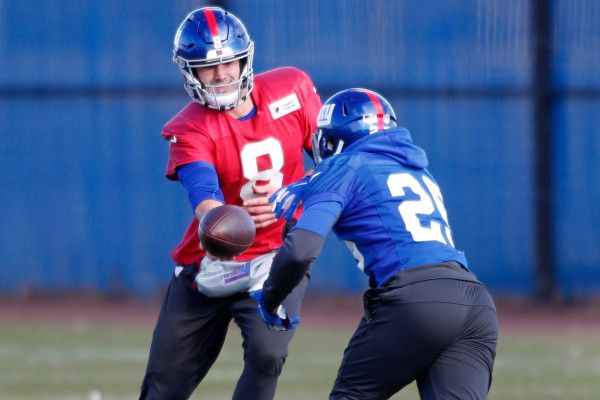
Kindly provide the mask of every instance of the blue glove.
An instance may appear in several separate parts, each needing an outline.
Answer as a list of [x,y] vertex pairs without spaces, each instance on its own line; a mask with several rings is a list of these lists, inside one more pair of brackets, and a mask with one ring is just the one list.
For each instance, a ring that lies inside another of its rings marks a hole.
[[275,316],[270,315],[265,306],[262,297],[262,290],[257,290],[249,292],[250,296],[255,298],[257,302],[259,315],[270,331],[282,331],[294,329],[300,321],[300,317],[288,318],[284,304],[280,305]]
[[307,176],[294,183],[283,187],[278,190],[269,198],[269,202],[273,203],[271,211],[275,213],[278,220],[285,211],[284,219],[289,220],[292,216],[298,205],[302,199],[304,193],[310,180],[310,176]]

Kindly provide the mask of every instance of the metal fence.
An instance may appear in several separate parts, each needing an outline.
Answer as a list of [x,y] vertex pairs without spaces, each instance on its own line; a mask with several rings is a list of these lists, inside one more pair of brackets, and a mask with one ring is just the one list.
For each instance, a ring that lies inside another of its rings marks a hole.
[[[188,11],[207,4],[221,4],[243,20],[256,44],[255,69],[259,72],[287,64],[309,72],[324,99],[344,88],[361,86],[377,90],[392,102],[401,124],[411,130],[415,143],[427,150],[431,171],[442,187],[457,247],[464,249],[475,273],[496,293],[577,297],[595,296],[600,288],[600,185],[600,136],[595,132],[600,123],[600,3],[593,0],[496,0],[427,2],[417,1],[352,0],[176,2],[56,1],[4,2],[0,7],[0,114],[2,185],[0,204],[0,292],[12,293],[35,290],[66,291],[83,290],[151,296],[164,288],[174,267],[168,255],[192,217],[184,189],[164,178],[168,147],[160,137],[160,128],[188,101],[178,69],[171,63],[172,35]],[[315,264],[310,291],[355,291],[366,287],[366,280],[354,266],[351,254],[332,236]]]

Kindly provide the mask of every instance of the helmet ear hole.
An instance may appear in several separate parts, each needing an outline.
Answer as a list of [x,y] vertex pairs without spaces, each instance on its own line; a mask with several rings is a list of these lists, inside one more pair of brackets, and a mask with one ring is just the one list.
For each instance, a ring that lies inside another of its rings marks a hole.
[[345,101],[343,104],[343,116],[347,116],[349,114],[348,107],[347,103]]
[[326,146],[327,150],[332,151],[333,151],[334,147],[334,139],[330,137],[330,138],[327,139]]

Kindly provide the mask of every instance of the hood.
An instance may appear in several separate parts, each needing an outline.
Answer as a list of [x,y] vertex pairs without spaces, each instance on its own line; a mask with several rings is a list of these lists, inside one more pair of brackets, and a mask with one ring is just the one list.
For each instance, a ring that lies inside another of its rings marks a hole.
[[364,137],[358,140],[343,150],[343,153],[347,152],[356,151],[383,154],[392,158],[403,165],[414,168],[427,168],[428,164],[428,160],[425,151],[419,147],[413,144],[410,133],[406,128],[399,127],[385,130]]

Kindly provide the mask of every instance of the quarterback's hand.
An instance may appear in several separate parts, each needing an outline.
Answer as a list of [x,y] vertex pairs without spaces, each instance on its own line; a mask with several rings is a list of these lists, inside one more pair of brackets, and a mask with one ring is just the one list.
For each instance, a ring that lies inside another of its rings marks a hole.
[[252,199],[244,201],[243,207],[251,216],[255,223],[257,229],[266,227],[278,221],[271,209],[271,205],[268,198],[277,191],[277,188],[269,184],[265,185],[256,185],[255,183],[252,187],[253,191],[256,196]]
[[296,182],[281,188],[270,197],[268,202],[272,202],[271,211],[275,213],[275,217],[279,219],[285,211],[284,219],[289,220],[292,216],[299,204],[310,180],[310,176],[306,176]]
[[282,331],[294,329],[300,321],[300,317],[288,318],[286,310],[283,304],[279,306],[275,315],[271,315],[265,307],[262,297],[262,289],[249,292],[250,296],[255,298],[257,302],[259,315],[270,331]]

